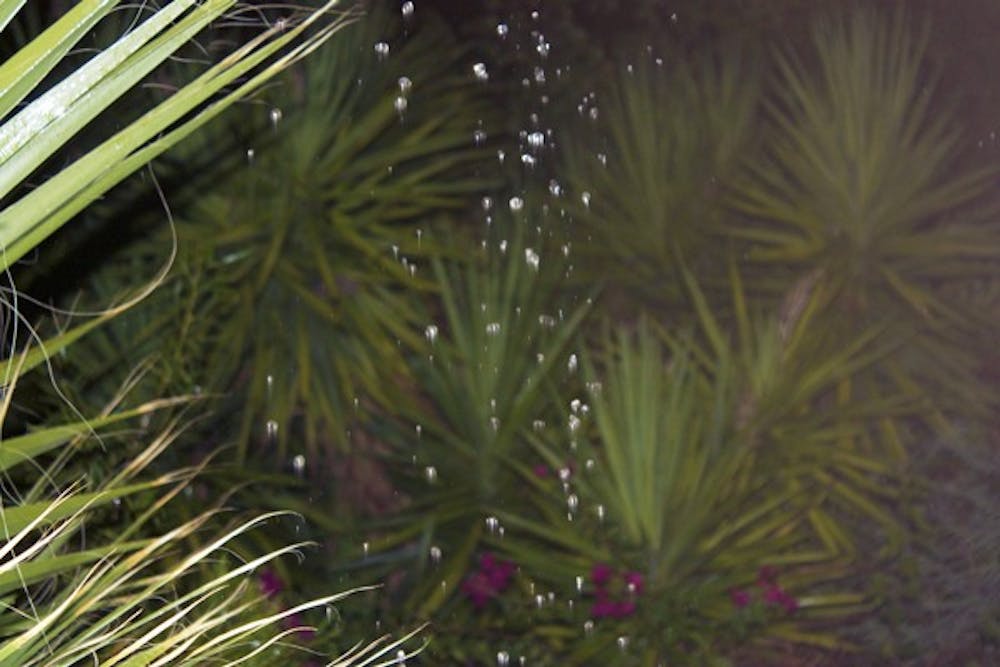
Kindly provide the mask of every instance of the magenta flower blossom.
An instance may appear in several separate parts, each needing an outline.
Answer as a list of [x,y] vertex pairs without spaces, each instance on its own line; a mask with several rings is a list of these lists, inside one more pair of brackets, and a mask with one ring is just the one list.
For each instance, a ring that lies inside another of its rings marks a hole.
[[593,584],[599,588],[604,587],[610,580],[613,574],[613,570],[610,565],[603,563],[597,563],[592,567],[591,574],[591,580]]
[[741,609],[749,605],[751,601],[751,597],[748,591],[741,589],[732,589],[729,593],[732,603],[736,608]]
[[272,599],[284,590],[284,583],[276,572],[270,568],[266,568],[260,572],[258,579],[258,583],[261,594],[267,599]]
[[549,468],[543,464],[536,464],[533,468],[534,474],[539,478],[548,478],[550,474]]
[[[615,573],[610,565],[603,563],[596,563],[591,570],[591,580],[595,587],[595,601],[591,609],[591,613],[594,618],[624,618],[635,613],[636,607],[634,596],[640,594],[643,589],[643,578],[640,573],[633,571],[626,572],[621,575],[624,583],[625,593],[621,590],[622,586],[616,586],[617,596],[612,598],[609,588]],[[622,594],[629,595],[627,599],[621,599]]]
[[494,598],[508,588],[516,567],[512,562],[497,560],[493,554],[488,552],[481,555],[479,559],[479,569],[464,580],[461,585],[461,590],[470,600],[477,610],[484,608],[490,599]]

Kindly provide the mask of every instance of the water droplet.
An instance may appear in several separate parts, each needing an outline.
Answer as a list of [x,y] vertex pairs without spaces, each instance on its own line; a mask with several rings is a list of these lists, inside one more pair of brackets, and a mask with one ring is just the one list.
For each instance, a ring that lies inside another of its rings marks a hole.
[[496,32],[499,37],[504,38],[506,37],[509,31],[509,26],[505,23],[499,23],[496,27]]
[[576,354],[572,353],[569,357],[567,363],[567,370],[571,373],[575,372],[578,368],[578,359]]
[[558,474],[561,481],[565,483],[571,478],[572,472],[570,468],[566,466],[559,468]]
[[487,335],[492,336],[499,335],[501,328],[500,322],[491,322],[486,325],[486,331]]
[[302,476],[304,472],[306,463],[306,460],[303,454],[299,454],[294,456],[292,462],[292,466],[294,471],[297,475]]
[[472,67],[474,75],[476,79],[482,82],[486,82],[489,78],[489,74],[486,67],[485,63],[481,62],[477,62]]
[[540,266],[540,258],[538,254],[531,248],[527,248],[525,251],[525,256],[526,262],[530,267],[536,271],[538,271]]
[[362,545],[363,555],[366,559],[369,553],[370,547],[370,546],[369,542],[365,541]]
[[539,131],[535,131],[527,135],[528,144],[531,148],[538,149],[544,147],[545,141],[545,135]]
[[534,168],[537,162],[535,157],[527,153],[523,153],[521,156],[521,161],[526,167],[530,168]]
[[253,164],[255,156],[255,152],[253,148],[248,148],[246,152],[246,156],[248,164]]
[[599,116],[599,112],[597,107],[591,107],[588,113],[589,117],[592,121],[596,121]]
[[584,191],[581,195],[581,201],[585,207],[589,209],[591,200],[591,195],[589,191]]
[[535,597],[535,603],[537,608],[540,609],[544,606],[545,602],[545,596],[541,594],[537,594]]
[[401,665],[405,665],[405,661],[406,655],[405,650],[399,649],[396,654],[396,660],[397,664]]
[[436,341],[439,332],[438,325],[431,324],[426,327],[425,332],[425,336],[428,341],[433,345]]
[[408,106],[408,102],[406,98],[402,96],[397,96],[394,101],[394,107],[397,112],[401,117],[406,110]]
[[535,432],[538,432],[544,429],[546,425],[546,422],[540,419],[537,419],[533,421],[532,427]]
[[495,534],[498,530],[500,526],[499,521],[495,516],[488,516],[485,520],[485,524],[488,530],[491,534]]
[[499,245],[499,248],[502,254],[505,254],[507,249],[508,244],[507,240],[502,240]]
[[617,638],[616,642],[619,649],[624,652],[628,649],[629,640],[627,636],[622,635]]
[[596,514],[599,522],[603,522],[607,513],[603,504],[598,504],[595,509]]
[[571,514],[575,513],[577,511],[579,504],[579,497],[575,494],[570,494],[567,498],[567,508]]
[[573,413],[578,413],[581,405],[580,399],[573,399],[570,403],[570,408]]
[[442,556],[442,552],[441,548],[435,545],[432,545],[429,550],[429,554],[431,562],[436,565],[440,563]]
[[378,41],[374,46],[374,51],[380,60],[384,59],[389,55],[390,47],[388,43],[384,41]]
[[598,161],[603,165],[601,166],[607,166],[607,155],[603,153],[598,153],[597,156]]
[[595,469],[596,465],[596,461],[592,458],[588,458],[585,463],[585,469],[587,472],[591,472]]
[[412,87],[412,81],[409,77],[405,76],[401,76],[397,82],[399,90],[401,94],[405,95],[411,91]]
[[505,151],[501,149],[497,149],[497,156],[498,160],[501,164],[504,163],[506,155]]
[[499,431],[500,422],[497,416],[492,416],[489,420],[491,428],[495,432]]
[[550,181],[548,186],[550,194],[555,197],[558,197],[562,195],[562,190],[561,185],[554,179]]
[[511,211],[516,212],[521,211],[524,205],[524,201],[519,197],[515,196],[510,198],[508,203]]
[[538,21],[539,17],[540,17],[540,13],[536,10],[531,12],[531,17],[534,21]]
[[434,484],[437,480],[438,473],[435,466],[427,466],[424,471],[426,480],[430,484]]
[[594,630],[594,623],[591,619],[584,622],[583,627],[585,635],[591,635]]
[[265,427],[265,432],[266,438],[269,443],[274,443],[277,439],[279,426],[276,420],[271,419],[266,422]]
[[534,79],[537,84],[544,84],[546,81],[545,70],[541,67],[534,67]]
[[473,140],[475,145],[482,145],[486,141],[487,137],[487,133],[480,129],[478,129],[473,132]]
[[540,57],[544,59],[548,56],[550,49],[551,45],[547,42],[541,42],[536,46],[536,50]]
[[600,395],[602,387],[602,383],[599,381],[589,381],[585,384],[587,389],[591,395],[596,397]]
[[404,19],[409,19],[413,16],[414,12],[414,2],[408,0],[402,4],[401,9],[401,14]]
[[546,314],[541,314],[538,319],[539,325],[545,328],[549,329],[554,328],[557,322],[553,316]]
[[508,667],[510,658],[508,652],[504,651],[499,651],[497,654],[497,667]]
[[671,14],[670,18],[673,23],[677,23],[678,19],[678,16],[676,12],[675,12]]
[[575,586],[578,593],[582,593],[584,582],[584,577],[579,575],[575,577]]
[[484,211],[488,211],[492,209],[493,205],[493,199],[488,196],[484,196],[481,201],[482,207]]

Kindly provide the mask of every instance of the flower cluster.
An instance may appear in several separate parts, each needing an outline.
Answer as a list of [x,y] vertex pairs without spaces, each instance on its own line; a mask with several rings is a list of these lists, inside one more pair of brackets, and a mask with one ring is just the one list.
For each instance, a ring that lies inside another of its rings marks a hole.
[[[591,610],[593,618],[622,618],[632,615],[636,609],[635,597],[641,593],[643,588],[643,579],[640,573],[632,571],[623,572],[620,580],[624,583],[624,587],[614,587],[615,573],[610,565],[603,563],[597,563],[591,570],[591,581],[594,585],[596,598]],[[617,595],[612,594],[617,591]]]
[[466,578],[461,585],[461,590],[470,600],[477,610],[482,610],[489,600],[496,597],[508,587],[516,567],[512,562],[498,560],[493,554],[486,552],[479,557],[479,566],[478,570]]
[[[798,601],[778,584],[776,580],[777,571],[773,568],[766,565],[759,570],[756,585],[761,591],[760,598],[767,607],[781,607],[788,613],[794,613],[798,608]],[[746,607],[752,602],[754,597],[750,591],[743,589],[732,589],[730,593],[730,599],[735,607],[741,609]]]

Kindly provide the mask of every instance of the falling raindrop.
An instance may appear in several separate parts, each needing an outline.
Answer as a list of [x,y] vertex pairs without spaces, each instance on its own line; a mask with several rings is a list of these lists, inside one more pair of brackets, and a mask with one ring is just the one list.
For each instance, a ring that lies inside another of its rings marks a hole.
[[575,513],[579,506],[579,497],[575,494],[570,494],[567,498],[567,508],[571,514]]
[[597,121],[599,114],[598,107],[591,107],[588,112],[590,120]]
[[501,164],[504,163],[506,155],[505,151],[501,149],[497,149],[497,156],[498,160]]
[[603,504],[598,504],[595,509],[596,514],[599,522],[603,522],[606,515],[606,511]]
[[294,456],[292,462],[292,466],[294,471],[297,475],[302,476],[304,472],[305,468],[306,462],[304,455],[300,454]]
[[561,185],[554,179],[549,181],[548,187],[549,191],[552,196],[557,197],[561,196],[562,192]]
[[491,428],[496,433],[499,429],[500,423],[498,417],[492,416],[489,420]]
[[510,198],[508,203],[511,211],[516,212],[523,210],[524,203],[523,199],[517,196],[515,196]]
[[540,266],[540,258],[538,254],[531,248],[527,248],[525,251],[525,256],[526,262],[530,267],[536,271],[538,271]]
[[279,426],[276,420],[271,419],[266,422],[265,427],[265,432],[266,438],[269,443],[274,443],[277,439]]
[[283,115],[282,109],[275,107],[270,110],[269,115],[272,126],[276,129],[282,119]]
[[505,253],[506,252],[508,243],[507,240],[502,240],[499,245],[499,246],[501,253]]
[[381,60],[387,57],[390,51],[390,47],[388,43],[384,41],[378,41],[374,46],[374,50],[380,61]]
[[487,335],[491,336],[495,336],[499,334],[501,329],[501,326],[499,322],[491,322],[486,325],[486,331]]
[[473,140],[476,145],[482,145],[486,141],[487,137],[487,133],[480,129],[478,129],[473,132]]
[[585,191],[581,193],[581,201],[585,207],[589,209],[591,200],[591,195],[589,191]]
[[505,23],[499,23],[496,27],[496,32],[499,37],[504,38],[506,37],[509,31],[509,26]]
[[431,562],[436,565],[440,563],[442,556],[442,552],[441,548],[435,545],[432,545],[429,550],[429,554]]
[[629,640],[627,636],[622,635],[617,638],[616,642],[619,649],[624,652],[628,649]]
[[365,541],[362,545],[363,555],[366,559],[367,558],[370,548],[369,542]]
[[438,473],[435,466],[427,466],[424,471],[426,480],[430,484],[434,484],[437,480]]
[[405,666],[405,661],[406,655],[405,650],[399,649],[396,654],[396,663],[399,665]]
[[408,0],[402,4],[401,9],[401,14],[404,19],[409,19],[413,16],[414,12],[414,3]]
[[578,593],[582,593],[584,582],[584,577],[579,575],[575,577],[575,586]]
[[573,399],[570,403],[571,412],[575,413],[579,412],[581,404],[580,399]]
[[477,62],[472,67],[474,75],[476,79],[482,82],[486,82],[489,78],[489,74],[486,67],[485,63],[481,62]]
[[598,153],[597,156],[598,161],[603,165],[601,166],[607,166],[607,155],[603,153]]
[[399,90],[401,94],[405,95],[411,91],[412,87],[412,81],[409,77],[405,76],[401,76],[397,82]]
[[545,70],[541,67],[534,67],[534,79],[537,84],[544,84],[546,81]]
[[541,326],[548,329],[554,328],[557,322],[553,316],[545,314],[541,314],[538,319],[540,327]]
[[521,154],[521,161],[526,167],[531,168],[535,166],[537,161],[535,157],[527,153]]
[[508,652],[504,651],[499,651],[497,654],[497,667],[508,667],[510,658]]
[[537,594],[535,597],[535,603],[537,608],[540,609],[544,606],[545,602],[545,596],[541,594]]
[[591,394],[591,395],[596,397],[600,395],[602,387],[602,383],[599,381],[589,381],[585,384],[587,389]]
[[536,50],[540,57],[544,59],[548,56],[550,49],[550,43],[542,41],[536,46]]
[[255,152],[253,148],[248,148],[246,152],[246,155],[248,164],[253,164],[254,159],[255,155]]
[[500,526],[499,521],[495,516],[488,516],[485,520],[485,524],[488,530],[492,534],[496,534]]
[[594,623],[591,619],[584,622],[583,627],[585,635],[591,635],[594,630]]
[[578,359],[576,353],[571,353],[568,359],[567,364],[567,368],[568,372],[572,373],[576,371],[578,367]]
[[535,432],[541,431],[546,427],[546,422],[540,419],[535,419],[533,422],[532,427]]
[[436,341],[439,332],[438,325],[431,324],[426,327],[425,332],[425,336],[428,341],[433,345]]
[[408,106],[408,102],[406,98],[402,96],[397,96],[394,101],[394,107],[397,113],[402,116],[406,110]]
[[482,207],[484,211],[488,211],[492,209],[493,205],[493,199],[488,196],[484,196],[481,201]]
[[543,147],[545,142],[545,135],[539,131],[535,131],[527,135],[527,139],[529,146],[535,149],[539,149]]

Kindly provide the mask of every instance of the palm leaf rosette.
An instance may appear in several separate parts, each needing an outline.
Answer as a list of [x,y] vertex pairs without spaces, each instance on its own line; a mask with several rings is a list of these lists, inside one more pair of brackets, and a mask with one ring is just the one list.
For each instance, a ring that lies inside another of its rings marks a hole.
[[562,147],[561,173],[565,174],[569,210],[578,228],[572,233],[589,241],[574,243],[574,254],[579,257],[577,279],[607,281],[628,304],[684,306],[681,260],[710,276],[717,276],[719,233],[726,211],[722,193],[737,172],[746,153],[752,149],[758,110],[758,77],[754,66],[728,52],[679,64],[674,58],[645,53],[625,67],[617,67],[610,83],[580,104],[580,117]]
[[402,413],[398,427],[384,436],[390,446],[392,482],[405,502],[392,516],[366,523],[367,534],[356,537],[356,567],[363,571],[361,581],[388,576],[397,583],[398,606],[386,613],[408,612],[422,618],[434,618],[443,636],[466,638],[471,646],[475,637],[490,634],[483,624],[452,626],[453,612],[470,604],[462,583],[476,568],[480,557],[499,541],[505,528],[495,518],[502,507],[520,505],[519,468],[531,451],[527,435],[551,417],[556,396],[552,388],[566,380],[571,341],[589,307],[585,304],[559,309],[553,288],[561,270],[561,254],[512,240],[502,253],[462,265],[434,263],[441,298],[440,313],[420,329],[427,338],[425,350],[410,362],[420,393],[414,406]]
[[932,390],[937,410],[948,408],[982,413],[991,401],[976,381],[980,366],[975,349],[982,349],[983,312],[976,307],[975,284],[989,279],[1000,240],[995,223],[996,202],[986,196],[996,171],[986,168],[969,168],[963,160],[961,137],[952,112],[935,95],[935,82],[924,61],[926,31],[915,35],[902,12],[889,21],[874,12],[858,11],[846,18],[816,23],[812,37],[814,54],[786,53],[777,58],[778,81],[765,106],[768,122],[767,154],[752,164],[748,178],[733,189],[732,201],[738,214],[726,231],[745,244],[744,266],[751,295],[772,299],[807,280],[830,295],[829,314],[818,321],[850,335],[878,323],[891,323],[885,334],[907,342],[898,355],[885,364],[879,372],[896,391]]
[[562,438],[533,437],[539,463],[521,468],[524,486],[533,490],[530,512],[505,508],[497,517],[509,529],[499,553],[519,566],[522,577],[533,580],[534,593],[522,602],[535,619],[536,638],[573,665],[599,660],[707,664],[737,650],[772,658],[796,643],[823,650],[852,648],[837,630],[857,614],[873,607],[873,598],[853,590],[849,578],[865,552],[855,528],[870,524],[899,544],[901,521],[890,508],[902,502],[896,469],[844,447],[844,440],[871,438],[886,415],[907,415],[917,408],[903,397],[890,397],[866,406],[836,402],[836,388],[843,378],[876,363],[891,351],[861,338],[846,346],[808,334],[815,306],[788,332],[774,318],[750,311],[733,272],[734,309],[739,323],[733,343],[707,308],[706,299],[686,273],[701,332],[698,336],[669,334],[643,320],[635,333],[626,329],[605,337],[601,353],[584,357],[585,392],[565,403]]

